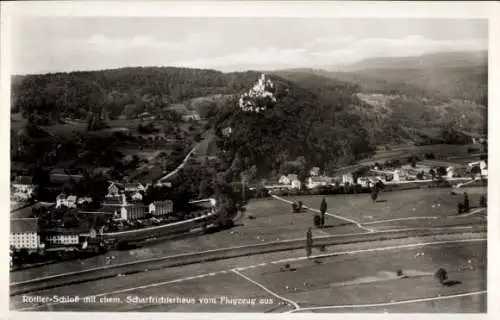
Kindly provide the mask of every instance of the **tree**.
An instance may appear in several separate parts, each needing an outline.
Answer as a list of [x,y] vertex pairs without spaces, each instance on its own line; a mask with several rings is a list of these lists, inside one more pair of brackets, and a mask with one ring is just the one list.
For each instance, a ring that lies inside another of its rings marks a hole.
[[378,180],[375,185],[375,189],[379,192],[381,191],[385,188],[385,184],[380,180]]
[[259,198],[263,197],[267,197],[269,196],[269,192],[268,191],[263,185],[260,185],[256,188],[255,193],[255,197]]
[[444,285],[444,283],[448,278],[447,271],[445,269],[441,268],[439,268],[436,272],[434,276],[436,276],[435,277],[441,285]]
[[486,153],[488,152],[488,144],[486,140],[484,140],[481,145],[482,145],[483,152]]
[[464,212],[469,212],[470,210],[470,206],[467,192],[465,192],[464,195],[464,205],[463,203],[464,208]]
[[311,228],[309,228],[306,234],[306,255],[309,257],[311,255],[312,251],[312,244],[313,242],[312,237],[312,233]]
[[479,203],[480,207],[487,207],[487,200],[485,195],[481,195]]
[[441,166],[437,168],[437,174],[440,176],[445,176],[447,173],[447,171],[445,167]]
[[318,215],[314,215],[313,222],[316,227],[320,228],[321,226],[321,217]]
[[429,171],[429,173],[431,176],[432,180],[434,180],[436,173],[434,170],[434,169],[431,168]]
[[227,184],[223,183],[218,183],[215,189],[216,207],[215,209],[217,213],[217,222],[220,227],[226,227],[230,225],[234,221],[232,220],[236,214],[238,210],[235,199],[238,196],[234,194],[231,186]]
[[424,176],[424,172],[423,171],[419,171],[421,172],[418,172],[416,176],[418,180],[423,180]]
[[472,167],[470,171],[472,176],[474,177],[475,176],[479,174],[481,174],[481,170],[479,166],[476,166]]
[[202,199],[208,197],[212,194],[212,192],[210,184],[208,180],[202,180],[199,185],[199,197]]
[[321,221],[321,227],[324,227],[325,223],[325,214],[327,210],[327,205],[325,197],[324,196],[320,205]]

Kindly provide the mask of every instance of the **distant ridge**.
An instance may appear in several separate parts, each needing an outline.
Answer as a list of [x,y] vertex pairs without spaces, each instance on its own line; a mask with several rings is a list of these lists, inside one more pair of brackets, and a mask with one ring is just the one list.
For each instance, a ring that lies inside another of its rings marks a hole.
[[465,51],[463,52],[446,52],[432,53],[415,56],[397,57],[380,57],[365,59],[343,67],[337,68],[324,68],[329,70],[336,69],[336,71],[357,71],[369,69],[411,69],[432,68],[469,67],[486,66],[488,61],[488,51]]

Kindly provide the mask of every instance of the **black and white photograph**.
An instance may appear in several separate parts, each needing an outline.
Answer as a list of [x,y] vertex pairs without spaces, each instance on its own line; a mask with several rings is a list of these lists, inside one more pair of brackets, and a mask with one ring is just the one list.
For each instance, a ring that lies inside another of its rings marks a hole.
[[264,313],[340,313],[475,314],[488,312],[488,136],[488,88],[489,22],[487,18],[242,16],[105,16],[97,15],[14,15],[9,18],[10,140],[10,195],[9,238],[9,310],[19,312]]

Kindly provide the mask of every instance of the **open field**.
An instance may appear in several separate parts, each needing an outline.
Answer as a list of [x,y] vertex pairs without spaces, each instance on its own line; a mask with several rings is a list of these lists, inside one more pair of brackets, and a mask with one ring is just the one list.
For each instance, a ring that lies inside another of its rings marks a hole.
[[[251,201],[247,206],[247,217],[244,221],[244,225],[241,230],[237,230],[239,237],[260,237],[256,240],[266,241],[267,240],[303,238],[308,228],[312,228],[313,236],[319,236],[327,234],[325,231],[313,228],[313,216],[315,215],[308,211],[301,213],[292,213],[291,205],[269,198],[267,199],[256,199]],[[325,220],[326,225],[334,227],[341,233],[357,232],[359,229],[344,221],[326,215]],[[252,215],[256,218],[252,220],[248,219],[248,215]]]
[[[369,194],[333,195],[325,197],[328,205],[328,212],[364,223],[380,220],[397,219],[405,219],[410,217],[439,218],[443,218],[457,215],[457,206],[458,202],[463,202],[463,197],[461,194],[451,195],[452,189],[446,188],[434,188],[432,189],[421,189],[400,191],[382,192],[375,203],[371,199]],[[488,192],[485,187],[464,188],[453,190],[458,193],[467,192],[469,196],[470,205],[473,209],[478,206],[480,196]],[[305,205],[318,209],[323,196],[290,196],[285,198],[292,201],[302,201]]]
[[[438,312],[445,308],[449,312],[486,312],[484,300],[471,296],[442,300],[439,295],[443,297],[486,290],[486,243],[481,236],[472,234],[468,236],[455,236],[448,238],[438,236],[433,239],[408,239],[327,247],[326,258],[304,259],[302,250],[287,251],[204,263],[151,271],[121,277],[119,282],[113,278],[36,292],[36,296],[95,295],[99,297],[120,298],[120,303],[74,304],[51,304],[38,307],[38,311],[54,310],[77,311],[186,311],[255,312],[271,311],[278,312],[291,311],[293,307],[315,312],[307,308],[341,306],[331,312],[366,312],[366,307],[351,307],[360,304],[383,304],[378,307],[371,307],[370,312],[396,311],[403,312]],[[218,298],[224,296],[231,298],[242,298],[269,299],[269,304],[252,305],[246,304],[229,307],[219,303],[205,305],[198,303],[190,305],[182,304],[152,304],[140,305],[123,303],[127,296],[154,297]],[[446,268],[452,285],[442,286],[432,277],[437,268]],[[21,302],[21,295],[11,298],[11,309],[32,308],[33,304]],[[392,305],[408,300],[412,306],[407,310],[400,305]],[[432,298],[430,302],[417,302],[414,306],[410,300]],[[396,270],[401,270],[408,278],[397,277]],[[279,271],[286,263],[290,265],[289,271]],[[464,306],[459,301],[466,301]]]
[[485,312],[487,308],[487,294],[481,291],[469,293],[453,295],[442,297],[434,297],[419,299],[423,301],[415,301],[400,303],[376,305],[359,306],[355,307],[349,306],[336,306],[300,311],[301,312],[328,313],[350,313],[354,312],[365,313],[420,313],[424,312],[447,313],[478,313],[480,308],[481,312]]
[[31,205],[26,207],[18,209],[13,209],[10,213],[10,217],[11,219],[28,218],[33,217],[32,209],[36,206],[35,205]]
[[[483,242],[473,244],[453,244],[427,247],[416,249],[381,252],[365,253],[359,255],[335,257],[325,259],[319,264],[308,260],[291,263],[292,275],[285,272],[277,272],[272,266],[249,270],[244,273],[259,283],[263,283],[272,291],[300,304],[301,308],[330,305],[344,305],[371,304],[448,295],[482,290],[486,290],[486,247]],[[432,275],[439,267],[448,270],[450,281],[461,282],[450,286],[440,286]],[[439,311],[424,303],[417,312]],[[407,280],[396,276],[396,270],[401,270],[408,276]],[[473,312],[485,312],[485,308],[479,304]],[[460,312],[460,304],[456,304],[453,312]]]

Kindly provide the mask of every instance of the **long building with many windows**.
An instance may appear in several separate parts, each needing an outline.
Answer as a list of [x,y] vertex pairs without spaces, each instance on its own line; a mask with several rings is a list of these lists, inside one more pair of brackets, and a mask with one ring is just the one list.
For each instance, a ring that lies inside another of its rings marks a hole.
[[10,246],[11,246],[17,249],[38,249],[40,246],[40,237],[38,223],[38,219],[34,218],[24,218],[20,219],[11,219],[10,230]]

